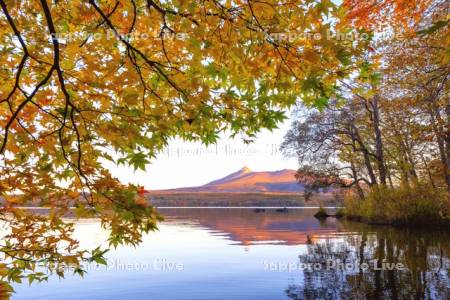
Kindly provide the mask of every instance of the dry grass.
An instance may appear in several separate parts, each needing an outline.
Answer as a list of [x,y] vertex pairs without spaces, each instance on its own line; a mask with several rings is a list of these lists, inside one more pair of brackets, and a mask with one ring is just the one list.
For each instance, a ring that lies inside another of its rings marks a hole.
[[449,212],[450,204],[449,196],[445,190],[436,189],[425,183],[417,183],[413,186],[403,185],[393,189],[384,187],[375,187],[367,194],[364,200],[359,199],[356,195],[352,194],[347,195],[344,202],[347,217],[358,219],[372,223],[389,224],[407,224],[411,225],[450,224],[450,218]]

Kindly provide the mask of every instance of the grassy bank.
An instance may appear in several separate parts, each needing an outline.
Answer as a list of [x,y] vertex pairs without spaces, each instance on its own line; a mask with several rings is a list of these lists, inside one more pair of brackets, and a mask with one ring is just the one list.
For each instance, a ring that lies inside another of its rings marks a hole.
[[434,188],[428,184],[418,183],[412,186],[403,185],[395,188],[379,187],[374,188],[366,195],[364,199],[360,199],[357,195],[353,194],[347,195],[345,201],[345,213],[347,218],[374,224],[413,225],[450,225],[450,201],[448,193],[444,190]]

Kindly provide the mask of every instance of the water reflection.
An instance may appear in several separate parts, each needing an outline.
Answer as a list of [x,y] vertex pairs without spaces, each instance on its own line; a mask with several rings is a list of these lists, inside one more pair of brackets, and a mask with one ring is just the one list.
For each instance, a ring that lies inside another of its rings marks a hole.
[[[256,300],[299,299],[449,299],[449,277],[450,233],[433,230],[423,231],[367,226],[357,223],[342,222],[331,219],[321,223],[313,217],[315,209],[289,209],[286,214],[267,208],[265,212],[256,212],[252,209],[171,209],[160,209],[166,219],[160,226],[160,231],[148,234],[138,248],[121,247],[108,253],[108,267],[92,268],[84,279],[68,276],[63,281],[53,277],[46,283],[31,286],[17,285],[13,299],[72,300],[84,299],[93,300],[129,299],[200,300],[252,299]],[[105,241],[107,236],[96,220],[86,220],[76,224],[76,233],[83,247],[92,248]],[[375,270],[374,259],[380,262],[384,259],[389,263],[402,263],[408,270]],[[368,264],[368,269],[327,268],[327,263],[339,261],[343,263]],[[320,268],[315,269],[313,264],[319,264]],[[181,268],[171,268],[180,264]],[[314,267],[305,268],[308,264]]]
[[289,285],[286,291],[287,296],[291,299],[449,299],[450,237],[448,233],[434,230],[423,230],[401,229],[386,227],[372,227],[357,223],[343,222],[338,225],[338,231],[344,233],[317,240],[308,244],[306,253],[299,256],[300,262],[304,266],[303,273],[303,280],[299,283]]
[[287,211],[279,212],[275,209],[267,209],[263,212],[257,212],[253,209],[222,209],[206,208],[202,209],[192,208],[170,208],[158,210],[166,217],[166,223],[178,225],[183,224],[193,227],[206,228],[214,235],[222,235],[237,244],[247,245],[256,244],[278,244],[295,245],[306,244],[309,236],[333,233],[336,231],[336,223],[335,219],[330,219],[325,222],[319,222],[312,216],[316,209],[288,209]]

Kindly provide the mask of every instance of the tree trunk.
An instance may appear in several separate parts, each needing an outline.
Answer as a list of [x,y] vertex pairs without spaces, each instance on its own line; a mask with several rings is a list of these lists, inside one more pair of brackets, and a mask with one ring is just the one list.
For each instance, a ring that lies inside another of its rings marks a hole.
[[391,189],[395,188],[394,187],[392,178],[391,173],[389,170],[388,168],[387,175],[390,186]]
[[364,199],[364,193],[360,185],[359,184],[359,179],[354,163],[353,159],[352,158],[350,162],[351,166],[352,175],[354,179],[354,180],[356,183],[356,189],[358,193],[359,198],[362,200]]
[[353,134],[352,133],[353,147],[356,152],[356,145],[355,147],[356,141],[359,145],[360,150],[363,154],[364,162],[370,179],[371,185],[375,185],[377,184],[377,180],[371,164],[369,150],[368,152],[367,148],[363,142],[358,130],[354,124],[355,123],[350,123],[351,126]]
[[423,154],[422,155],[422,160],[424,164],[426,170],[431,184],[433,188],[436,188],[430,169]]
[[450,140],[449,142],[450,136],[450,105],[446,105],[447,124],[446,133],[444,130],[438,123],[442,121],[437,108],[432,100],[429,107],[429,112],[431,120],[432,129],[437,141],[439,152],[443,170],[442,170],[449,194],[450,192]]
[[377,95],[373,97],[371,104],[372,108],[372,120],[375,137],[375,154],[376,156],[379,175],[380,182],[382,185],[386,185],[386,181],[387,175],[386,168],[384,159],[383,144],[380,126],[379,102],[379,96]]
[[446,133],[446,168],[445,173],[446,179],[447,189],[450,195],[450,104],[447,104],[446,109],[447,120]]

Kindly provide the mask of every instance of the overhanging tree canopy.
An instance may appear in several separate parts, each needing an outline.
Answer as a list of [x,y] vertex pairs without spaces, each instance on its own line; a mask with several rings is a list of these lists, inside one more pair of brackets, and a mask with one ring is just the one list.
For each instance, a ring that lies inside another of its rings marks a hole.
[[[14,222],[14,229],[1,251],[13,262],[14,270],[27,269],[33,271],[35,265],[18,263],[38,256],[43,261],[54,261],[58,264],[79,263],[80,259],[101,259],[100,249],[89,254],[75,251],[77,243],[70,238],[71,226],[61,222],[60,218],[73,205],[78,216],[99,216],[107,229],[111,230],[110,244],[139,242],[141,233],[155,228],[156,214],[134,187],[121,185],[101,164],[102,158],[144,169],[149,160],[175,136],[212,144],[220,132],[229,129],[232,133],[252,137],[262,128],[274,128],[283,118],[283,110],[292,105],[300,98],[309,105],[324,106],[329,98],[338,96],[337,81],[354,72],[353,59],[363,51],[367,41],[330,38],[338,31],[346,34],[350,29],[345,22],[345,10],[329,0],[315,1],[153,1],[149,0],[111,1],[0,1],[0,153],[1,157],[0,192],[5,204],[1,207],[5,222]],[[15,208],[31,201],[37,205],[51,207],[49,217],[31,215]],[[13,280],[20,280],[22,273],[18,271],[7,275]],[[23,233],[34,231],[33,237],[52,236],[56,238],[35,239]],[[34,273],[31,281],[45,278]],[[61,248],[61,239],[70,244]],[[19,252],[17,246],[27,250]]]

